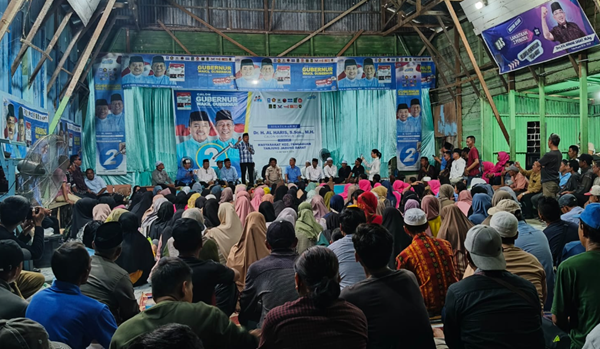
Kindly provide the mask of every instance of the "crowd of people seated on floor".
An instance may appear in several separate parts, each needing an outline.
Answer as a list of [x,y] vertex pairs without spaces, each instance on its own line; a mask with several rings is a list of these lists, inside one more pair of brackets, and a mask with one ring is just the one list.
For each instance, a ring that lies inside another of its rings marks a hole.
[[[3,348],[22,348],[24,343],[45,343],[42,347],[167,348],[298,348],[317,347],[352,348],[545,348],[550,347],[595,348],[600,339],[600,280],[600,186],[595,186],[600,159],[581,155],[578,162],[561,160],[558,135],[551,135],[548,142],[551,151],[527,170],[500,153],[499,162],[482,173],[474,138],[470,136],[465,161],[458,150],[446,158],[447,177],[433,178],[435,165],[423,166],[417,178],[381,180],[363,173],[336,193],[334,179],[323,183],[303,180],[258,185],[207,183],[181,187],[167,185],[148,190],[137,185],[126,199],[94,190],[73,202],[73,222],[63,233],[64,243],[51,255],[52,283],[48,285],[41,273],[23,270],[25,261],[40,258],[44,251],[44,225],[54,224],[50,211],[32,206],[24,196],[7,197],[0,205],[0,341]],[[149,283],[154,305],[141,307],[134,288]]]

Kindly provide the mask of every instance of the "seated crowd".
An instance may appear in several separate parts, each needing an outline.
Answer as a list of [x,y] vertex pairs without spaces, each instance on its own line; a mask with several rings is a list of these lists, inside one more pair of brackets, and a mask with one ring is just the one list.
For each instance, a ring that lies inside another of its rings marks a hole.
[[[51,215],[49,210],[31,206],[25,197],[12,196],[0,203],[0,348],[48,347],[62,343],[72,348],[310,348],[545,348],[549,347],[596,348],[600,340],[600,283],[597,273],[600,266],[600,186],[597,182],[600,159],[584,154],[577,160],[563,161],[557,134],[548,140],[549,151],[527,171],[500,152],[497,164],[480,163],[474,137],[469,137],[467,152],[444,145],[444,159],[431,166],[425,158],[417,178],[379,177],[379,152],[375,149],[367,172],[358,158],[352,170],[342,162],[343,174],[329,161],[323,170],[316,160],[300,171],[293,160],[283,173],[273,158],[257,185],[236,184],[239,178],[228,162],[218,173],[206,163],[200,171],[190,171],[189,162],[173,183],[159,161],[153,177],[154,190],[136,186],[129,197],[106,193],[89,170],[83,186],[64,184],[74,195],[72,225],[63,233],[65,242],[51,254],[52,285],[45,285],[42,274],[23,270],[25,261],[41,258],[44,250],[44,222]],[[152,303],[141,306],[133,287],[150,283]],[[69,170],[81,173],[77,157]],[[335,183],[345,183],[337,193]]]

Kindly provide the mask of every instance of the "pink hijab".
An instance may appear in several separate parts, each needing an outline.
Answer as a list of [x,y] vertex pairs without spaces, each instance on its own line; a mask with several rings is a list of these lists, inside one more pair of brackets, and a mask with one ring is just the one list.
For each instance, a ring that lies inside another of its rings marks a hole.
[[349,184],[346,184],[344,188],[344,192],[340,194],[345,201],[348,197],[348,191],[350,187],[350,186],[354,185],[351,183],[347,183]]
[[311,204],[313,212],[313,214],[316,220],[319,221],[319,219],[323,218],[330,212],[327,208],[324,203],[324,198],[317,194],[316,193],[311,200]]
[[[504,168],[505,164],[509,161],[510,157],[509,153],[503,152],[502,151],[498,153],[499,160],[496,164],[488,173],[492,173],[496,176],[500,176],[502,171]],[[484,170],[484,178],[486,174],[487,174]],[[484,165],[485,167],[485,162]]]
[[358,184],[359,185],[359,189],[364,190],[362,191],[369,192],[371,189],[371,184],[369,180],[363,179],[364,180],[360,180]]
[[487,174],[492,173],[495,167],[493,163],[491,162],[484,161],[483,164],[483,174],[482,179],[484,179],[486,183],[490,184],[489,183],[489,179],[487,178]]
[[440,181],[438,180],[431,180],[427,182],[427,183],[431,190],[433,194],[433,195],[437,195],[441,186]]
[[246,218],[250,212],[255,212],[250,202],[250,198],[248,192],[244,190],[240,190],[236,195],[235,206],[235,211],[240,219],[241,222],[246,222]]
[[251,204],[254,210],[257,211],[259,207],[262,202],[262,198],[265,196],[263,188],[257,188],[254,193],[254,196],[251,202]]
[[467,218],[470,209],[472,205],[472,196],[470,192],[466,190],[462,190],[464,191],[461,191],[458,197],[458,201],[455,203],[460,209]]
[[392,185],[393,189],[399,193],[401,193],[405,190],[404,189],[410,186],[410,184],[400,180],[395,180]]
[[267,201],[273,203],[274,201],[274,196],[271,194],[265,194],[262,198],[262,202],[266,202]]
[[374,188],[376,188],[380,186],[382,186],[382,184],[378,182],[379,183],[375,183]]

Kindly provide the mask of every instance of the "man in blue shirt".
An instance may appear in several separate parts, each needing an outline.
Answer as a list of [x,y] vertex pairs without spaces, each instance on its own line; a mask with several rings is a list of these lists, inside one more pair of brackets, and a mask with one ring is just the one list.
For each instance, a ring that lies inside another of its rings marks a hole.
[[361,80],[361,86],[369,88],[373,88],[380,87],[380,83],[376,74],[377,71],[372,58],[365,58],[363,62],[363,69],[365,76],[365,78]]
[[175,186],[192,186],[195,182],[195,178],[192,167],[192,161],[188,158],[184,158],[182,161],[182,167],[179,167],[177,173],[175,184]]
[[91,268],[91,259],[84,245],[79,242],[72,241],[64,244],[57,249],[52,257],[51,267],[56,279],[51,287],[41,291],[33,296],[26,312],[26,317],[39,323],[47,330],[50,340],[64,343],[73,348],[87,348],[94,340],[105,348],[109,348],[112,337],[117,327],[114,317],[107,306],[93,299],[83,295],[79,287],[87,281]]
[[108,115],[107,120],[112,123],[114,123],[113,127],[115,132],[119,132],[125,135],[125,124],[124,115],[123,111],[124,107],[123,101],[121,96],[119,93],[111,94],[111,99],[110,108],[111,114]]
[[105,193],[107,189],[107,185],[105,181],[100,177],[96,177],[93,169],[89,168],[86,171],[86,177],[85,182],[88,189],[96,195],[99,196]]
[[565,186],[570,178],[571,177],[571,173],[568,160],[562,160],[559,170],[559,185],[561,188]]
[[562,213],[561,220],[574,223],[575,224],[579,224],[580,220],[579,220],[581,212],[584,211],[582,207],[578,206],[578,200],[574,195],[570,194],[565,194],[560,197],[558,201]]
[[361,87],[361,80],[358,76],[358,67],[356,61],[353,59],[346,59],[344,62],[344,68],[345,78],[338,81],[338,87],[343,89],[346,88],[356,88]]
[[122,78],[122,84],[143,84],[148,83],[148,76],[144,74],[145,66],[145,62],[141,56],[130,56],[128,67],[130,72]]
[[335,253],[339,261],[340,287],[341,289],[352,285],[365,279],[366,275],[364,270],[360,263],[356,261],[354,245],[352,239],[353,235],[360,224],[366,223],[365,215],[363,211],[357,208],[348,208],[343,212],[339,216],[340,223],[340,227],[343,237],[327,247]]
[[221,169],[220,174],[220,179],[225,182],[229,184],[230,183],[236,184],[238,181],[238,174],[235,168],[231,166],[231,160],[229,159],[225,159],[224,162],[224,167]]
[[167,72],[165,61],[163,56],[153,56],[151,67],[153,74],[148,76],[148,83],[152,84],[161,85],[175,85],[175,83],[171,81],[169,76],[166,74]]
[[298,183],[302,174],[300,168],[299,168],[295,166],[296,162],[296,158],[291,158],[289,161],[290,166],[286,168],[285,173],[286,179],[286,183],[294,183],[294,184]]
[[277,80],[274,76],[275,71],[271,58],[263,58],[261,63],[261,67],[260,71],[261,75],[258,86],[262,89],[276,89],[281,88]]
[[96,132],[100,134],[105,133],[113,133],[119,131],[117,123],[114,114],[109,114],[110,110],[108,103],[105,99],[96,100],[95,107],[95,120]]

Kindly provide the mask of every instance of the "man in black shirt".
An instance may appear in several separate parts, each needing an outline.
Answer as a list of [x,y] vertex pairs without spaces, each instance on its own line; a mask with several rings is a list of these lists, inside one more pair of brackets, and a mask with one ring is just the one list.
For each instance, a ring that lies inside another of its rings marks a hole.
[[541,179],[543,194],[544,197],[555,197],[560,190],[559,182],[560,180],[559,174],[562,158],[562,153],[557,149],[560,142],[560,137],[555,134],[551,134],[548,140],[548,147],[552,150],[546,154],[538,161],[542,167],[541,170]]
[[435,171],[435,167],[430,165],[427,157],[421,157],[420,162],[421,167],[420,168],[418,172],[418,179],[420,182],[423,178],[428,177],[432,179],[436,179],[437,177]]
[[14,293],[10,285],[17,279],[22,270],[22,263],[24,259],[23,252],[17,243],[11,240],[0,241],[0,302],[2,305],[0,308],[0,320],[4,319],[6,320],[20,317],[24,317],[29,303]]
[[444,319],[444,332],[447,345],[451,348],[466,348],[477,349],[500,348],[523,349],[545,349],[544,336],[541,325],[542,310],[536,288],[528,281],[506,271],[506,262],[503,254],[501,237],[494,228],[481,225],[477,225],[468,231],[464,245],[467,251],[467,258],[472,268],[478,270],[474,275],[450,286],[446,298],[446,315]]
[[350,178],[352,174],[352,170],[348,165],[346,160],[342,160],[341,166],[338,170],[338,177],[336,180],[336,184],[346,183],[349,178],[350,180]]
[[576,196],[578,200],[579,205],[583,207],[583,206],[588,200],[588,196],[584,195],[589,192],[593,184],[593,181],[595,176],[592,169],[593,159],[592,155],[586,154],[581,154],[579,158],[579,165],[581,172],[579,184],[574,191],[567,191],[562,194],[572,194]]
[[427,311],[415,275],[407,270],[392,270],[387,267],[392,250],[393,239],[390,233],[381,225],[369,224],[360,224],[351,238],[356,252],[356,257],[364,269],[367,279],[343,289],[340,297],[353,304],[363,311],[367,319],[369,340],[367,348],[371,349],[390,348],[406,348],[431,349],[436,347]]
[[562,213],[558,202],[555,198],[541,197],[538,203],[538,212],[539,216],[547,225],[543,232],[548,240],[553,259],[554,265],[558,267],[565,244],[572,241],[579,241],[578,225],[571,222],[563,221],[561,218]]
[[[181,218],[174,223],[172,236],[174,240],[174,246],[179,252],[179,258],[183,260],[193,271],[192,280],[194,286],[192,303],[196,303],[201,301],[209,305],[215,305],[215,287],[220,284],[226,286],[235,287],[235,280],[237,276],[233,270],[223,265],[210,260],[200,260],[199,255],[202,245],[202,232],[204,228],[198,221],[188,218]],[[225,309],[220,309],[227,313]]]
[[355,161],[355,164],[353,168],[352,169],[352,178],[357,184],[359,180],[360,179],[360,175],[365,174],[365,170],[363,166],[362,165],[362,160],[361,158],[357,158]]

